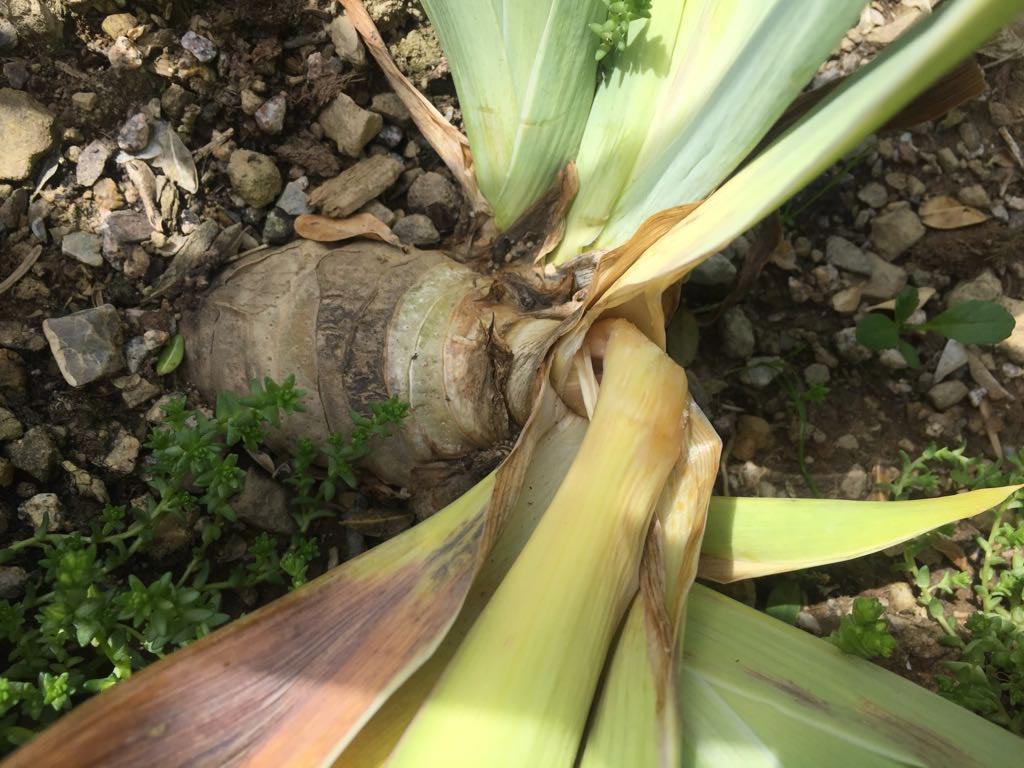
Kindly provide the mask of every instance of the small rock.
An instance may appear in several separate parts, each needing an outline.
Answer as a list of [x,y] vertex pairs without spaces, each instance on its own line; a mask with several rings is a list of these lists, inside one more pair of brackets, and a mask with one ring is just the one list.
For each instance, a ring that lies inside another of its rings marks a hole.
[[927,190],[926,184],[917,177],[912,175],[907,175],[907,187],[906,191],[908,196],[912,198],[920,198]]
[[838,313],[843,314],[853,314],[859,308],[863,290],[863,285],[856,285],[838,292],[832,296],[831,302],[834,310]]
[[262,208],[273,202],[281,192],[283,184],[281,174],[273,160],[269,156],[248,150],[238,149],[232,153],[228,166],[228,175],[234,191],[248,204],[256,208]]
[[871,276],[873,269],[873,258],[844,237],[834,235],[829,237],[826,244],[826,260],[831,264],[847,271],[866,276]]
[[22,221],[28,212],[30,197],[30,190],[23,188],[18,188],[9,194],[0,206],[0,228],[6,228],[9,232],[21,228]]
[[144,248],[137,246],[130,249],[121,267],[122,271],[126,277],[133,279],[142,279],[148,272],[151,262],[150,256]]
[[1024,364],[1024,301],[1003,296],[999,299],[999,303],[1006,308],[1015,319],[1016,325],[1010,337],[998,344],[997,349],[1004,354],[1015,364]]
[[959,160],[954,151],[948,147],[941,147],[937,153],[937,159],[944,172],[948,174],[953,173],[959,169]]
[[888,193],[884,185],[874,181],[867,184],[859,190],[857,198],[872,208],[877,209],[883,208],[888,203]]
[[923,237],[926,231],[917,214],[909,208],[896,208],[898,209],[880,215],[872,221],[871,237],[872,243],[879,254],[890,260],[901,255]]
[[362,206],[358,211],[370,214],[389,227],[393,225],[397,218],[396,213],[376,200],[371,200]]
[[18,181],[29,178],[37,161],[51,149],[54,140],[53,131],[55,118],[44,106],[24,92],[3,87],[0,91],[0,159],[0,179]]
[[733,456],[742,461],[750,461],[772,446],[773,442],[771,425],[764,419],[754,415],[744,414],[738,417],[732,452]]
[[111,178],[100,178],[93,186],[93,198],[97,207],[101,211],[112,211],[122,209],[125,205],[125,201],[116,183]]
[[890,263],[871,253],[873,266],[869,282],[863,286],[863,296],[870,299],[881,300],[886,300],[894,298],[900,293],[907,284],[908,278],[906,270],[896,265]]
[[313,207],[320,209],[326,216],[345,217],[372,199],[376,198],[396,182],[405,167],[402,161],[391,155],[375,155],[359,162],[343,172],[338,176],[315,189],[310,196],[310,202]]
[[879,361],[882,366],[890,370],[894,370],[898,371],[907,369],[909,365],[902,353],[897,349],[886,349],[879,352]]
[[143,54],[130,38],[121,35],[107,51],[107,58],[112,68],[120,70],[135,70],[141,68],[144,60]]
[[770,385],[780,374],[782,368],[780,359],[776,357],[751,357],[747,367],[740,372],[739,377],[741,382],[756,389],[763,389]]
[[690,274],[689,282],[697,286],[712,287],[730,286],[735,279],[737,272],[736,268],[728,258],[723,253],[716,253],[697,266]]
[[986,269],[974,279],[962,281],[955,286],[946,297],[947,306],[951,307],[962,302],[970,300],[995,301],[1003,295],[1003,288],[1000,280],[991,269]]
[[100,250],[102,241],[95,235],[84,232],[73,232],[64,237],[61,244],[63,254],[71,257],[82,263],[94,267],[102,266],[104,262]]
[[271,245],[279,245],[287,242],[294,232],[293,222],[292,218],[276,207],[267,215],[264,225],[262,236],[265,243]]
[[407,204],[410,211],[427,215],[440,232],[449,232],[458,220],[461,204],[461,196],[453,184],[444,176],[435,172],[427,172],[416,178],[412,183],[407,194]]
[[173,83],[166,88],[161,97],[161,107],[164,114],[168,117],[174,120],[180,120],[186,109],[192,104],[195,99],[194,95],[177,83]]
[[166,407],[174,400],[182,399],[184,396],[179,393],[170,393],[160,397],[145,413],[145,418],[148,423],[152,425],[158,425],[165,421],[167,416]]
[[105,167],[113,152],[112,146],[104,140],[95,140],[85,147],[80,154],[76,171],[76,177],[78,184],[84,187],[90,187],[97,182],[103,174]]
[[24,61],[19,60],[9,61],[4,63],[2,68],[3,74],[13,88],[19,90],[23,89],[28,84],[30,77],[30,73]]
[[119,13],[106,16],[101,23],[101,28],[106,35],[112,40],[116,40],[120,37],[125,36],[133,29],[139,25],[138,19],[132,13]]
[[404,136],[402,129],[393,125],[385,125],[382,129],[377,138],[380,142],[389,148],[395,149],[402,143]]
[[145,342],[144,338],[139,335],[130,339],[125,345],[124,352],[128,369],[130,373],[137,373],[141,368],[144,362],[149,355],[151,351]]
[[977,208],[986,208],[992,205],[991,199],[984,187],[979,184],[975,184],[960,189],[957,195],[959,201],[965,205]]
[[19,355],[12,350],[0,349],[0,391],[21,392],[25,389],[27,382],[24,366]]
[[12,50],[17,47],[19,40],[18,32],[13,23],[6,18],[0,16],[0,51],[7,51]]
[[[14,468],[10,461],[5,458],[0,457],[0,488],[5,488],[10,486],[14,481]],[[0,514],[0,529],[7,527],[3,520],[3,514]],[[4,512],[1,506],[0,508],[0,513]]]
[[73,387],[80,387],[116,373],[124,368],[125,362],[121,348],[122,340],[121,322],[116,309],[110,303],[82,311],[63,317],[46,319],[43,324],[43,330],[55,359],[66,381]]
[[344,93],[340,93],[328,107],[321,112],[318,120],[326,136],[334,140],[340,153],[353,157],[359,157],[362,150],[383,128],[383,120],[380,114],[363,109]]
[[974,123],[966,121],[957,126],[960,137],[968,151],[974,153],[982,148],[982,139],[980,131]]
[[313,213],[309,205],[308,184],[308,179],[304,176],[286,184],[283,191],[275,206],[291,216],[296,216]]
[[730,308],[722,315],[720,327],[721,331],[722,351],[726,356],[737,359],[746,359],[752,356],[755,346],[755,338],[753,325],[741,307],[736,306]]
[[968,364],[968,353],[963,344],[953,339],[949,339],[946,344],[937,364],[932,383],[939,384],[951,374]]
[[411,115],[402,100],[395,94],[391,92],[375,94],[371,102],[371,110],[380,114],[389,121],[403,127],[407,127],[412,123]]
[[70,461],[64,461],[61,466],[67,474],[72,492],[79,496],[91,498],[100,503],[107,504],[110,500],[106,487],[102,480],[94,477]]
[[856,336],[856,329],[852,327],[843,329],[833,335],[833,341],[837,352],[841,358],[851,363],[861,363],[871,359],[872,355],[872,351],[858,342]]
[[968,394],[968,387],[961,381],[954,380],[943,382],[932,387],[928,392],[928,398],[936,409],[940,411],[945,411],[962,401]]
[[150,239],[153,233],[152,226],[147,216],[141,212],[131,211],[117,211],[111,213],[106,219],[102,227],[103,236],[117,245],[139,243]]
[[160,388],[137,374],[116,378],[111,382],[122,392],[122,398],[128,408],[133,409],[158,396],[161,392]]
[[9,600],[15,600],[21,597],[24,593],[25,585],[28,579],[28,574],[26,570],[17,566],[0,566],[0,599]]
[[120,130],[117,139],[118,147],[127,153],[138,153],[145,149],[149,143],[151,131],[148,116],[141,112],[134,115],[126,121]]
[[1014,124],[1014,116],[1013,111],[1005,104],[994,100],[989,102],[989,112],[993,122],[996,127],[1008,127]]
[[45,523],[47,532],[58,532],[63,526],[63,508],[56,494],[50,493],[41,493],[35,495],[19,506],[19,514],[35,529],[40,529]]
[[117,437],[110,451],[103,460],[103,465],[112,471],[124,475],[130,474],[134,470],[141,447],[141,442],[132,435],[122,431]]
[[825,365],[820,363],[812,363],[805,368],[803,373],[805,381],[810,385],[815,386],[822,386],[826,384],[830,381],[831,376],[829,368]]
[[897,581],[885,588],[888,594],[889,611],[896,613],[914,613],[917,611],[918,603],[916,598],[910,585],[902,581]]
[[855,436],[851,434],[845,434],[836,439],[836,446],[842,450],[853,451],[859,450],[859,442]]
[[280,534],[289,534],[295,532],[295,523],[289,511],[288,495],[284,487],[254,468],[250,468],[247,473],[241,493],[229,503],[240,521],[260,530]]
[[20,439],[23,434],[23,427],[16,417],[13,412],[0,406],[0,442],[12,441]]
[[437,243],[440,239],[440,235],[433,223],[428,217],[422,214],[411,214],[399,220],[393,227],[394,234],[405,244],[416,246],[425,246]]
[[52,476],[58,465],[60,457],[58,448],[49,430],[41,426],[37,426],[28,430],[21,439],[9,444],[6,450],[7,455],[14,467],[28,474],[40,482],[47,482]]
[[264,100],[261,96],[250,89],[246,88],[241,91],[240,96],[240,106],[244,114],[254,116],[263,104]]
[[91,112],[95,109],[98,102],[98,95],[93,92],[77,92],[71,95],[71,103],[77,110],[85,112]]
[[357,66],[363,66],[366,62],[366,53],[358,34],[351,22],[342,14],[333,19],[326,29],[334,46],[336,54],[344,61]]
[[868,476],[864,468],[855,463],[848,471],[841,483],[840,488],[840,493],[843,498],[850,500],[859,500],[864,498],[866,494],[868,485]]
[[209,39],[192,31],[188,31],[181,39],[181,43],[182,47],[194,56],[196,60],[202,63],[208,63],[214,60],[218,56],[218,51],[213,42]]
[[285,93],[280,93],[262,104],[255,112],[254,117],[258,127],[265,133],[273,135],[280,134],[283,130],[287,107],[287,97]]

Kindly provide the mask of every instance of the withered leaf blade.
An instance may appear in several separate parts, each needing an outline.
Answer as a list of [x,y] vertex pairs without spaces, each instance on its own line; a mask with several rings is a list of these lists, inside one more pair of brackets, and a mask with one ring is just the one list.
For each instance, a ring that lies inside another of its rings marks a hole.
[[987,221],[989,217],[978,209],[964,205],[955,199],[948,196],[939,196],[928,199],[920,206],[919,213],[923,224],[931,229],[948,230],[963,228],[976,225]]
[[400,241],[389,228],[374,216],[368,213],[358,213],[343,219],[339,219],[316,215],[300,215],[294,222],[295,231],[302,238],[318,242],[338,242],[361,237],[385,242],[399,247]]

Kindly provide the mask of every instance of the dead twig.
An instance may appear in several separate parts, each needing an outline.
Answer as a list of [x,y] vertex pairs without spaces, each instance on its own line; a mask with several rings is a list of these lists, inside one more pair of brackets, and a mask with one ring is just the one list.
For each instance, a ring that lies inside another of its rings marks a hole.
[[11,275],[0,284],[0,296],[14,286],[31,268],[36,262],[42,253],[43,249],[40,244],[31,249]]

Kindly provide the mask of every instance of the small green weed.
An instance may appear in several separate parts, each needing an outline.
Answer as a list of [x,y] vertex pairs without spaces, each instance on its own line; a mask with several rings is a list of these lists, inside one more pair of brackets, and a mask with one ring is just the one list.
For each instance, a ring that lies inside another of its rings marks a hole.
[[625,50],[628,40],[629,25],[634,21],[639,19],[650,18],[652,0],[603,0],[608,9],[607,19],[602,23],[591,23],[589,27],[599,40],[599,47],[594,57],[599,61],[603,60],[612,50],[619,52]]
[[[372,438],[385,435],[406,416],[407,406],[395,400],[374,406],[370,418],[356,417],[357,428],[352,436],[332,435],[326,447],[304,441],[287,480],[297,491],[292,510],[299,531],[286,542],[262,533],[249,544],[246,558],[217,581],[210,580],[215,566],[209,549],[236,519],[229,502],[241,489],[246,472],[238,465],[239,449],[259,450],[269,426],[280,426],[282,416],[302,410],[302,393],[291,378],[282,383],[254,383],[249,396],[220,395],[213,419],[177,400],[165,406],[166,423],[150,435],[149,493],[141,505],[106,507],[87,531],[50,532],[47,519],[31,536],[0,549],[0,563],[19,565],[31,574],[23,597],[17,601],[0,600],[0,640],[9,661],[0,678],[0,751],[9,751],[82,700],[117,683],[154,660],[201,637],[230,619],[220,606],[225,592],[265,584],[301,586],[320,547],[309,533],[311,522],[329,515],[329,506],[340,488],[356,486],[354,463],[367,454]],[[190,558],[183,568],[151,577],[147,553],[162,520],[174,514],[186,522],[196,518],[199,534]],[[321,456],[326,460],[322,478],[314,477],[313,464]]]
[[885,608],[877,598],[865,598],[859,597],[854,599],[851,613],[841,619],[839,628],[832,633],[828,639],[845,653],[860,656],[866,659],[891,656],[897,645],[895,638],[889,632],[887,623],[883,617]]
[[861,344],[873,350],[897,349],[911,368],[920,368],[921,362],[917,350],[907,339],[910,335],[929,331],[965,344],[995,344],[1009,337],[1015,326],[1014,318],[1005,308],[995,302],[978,300],[965,301],[955,305],[926,323],[914,324],[907,322],[918,306],[919,298],[917,287],[908,286],[897,296],[893,318],[877,313],[869,313],[861,319],[856,328],[856,337]]
[[822,498],[822,493],[811,476],[807,464],[806,451],[807,445],[810,407],[824,402],[831,390],[823,384],[806,384],[788,363],[780,361],[771,365],[779,370],[778,382],[788,399],[788,403],[797,418],[798,426],[797,455],[800,473],[811,492],[818,498]]
[[[918,601],[944,631],[943,644],[958,650],[959,659],[944,663],[944,672],[935,678],[940,694],[1020,735],[1024,735],[1024,516],[1020,515],[1024,492],[1020,492],[996,509],[988,535],[975,538],[981,557],[976,572],[946,570],[937,580],[927,565],[918,563],[918,555],[935,539],[952,534],[955,525],[948,525],[904,545],[904,569],[910,573],[919,592]],[[942,491],[968,490],[1024,483],[1024,452],[995,462],[967,456],[963,448],[953,449],[931,446],[914,459],[901,452],[902,465],[899,477],[886,487],[898,499]],[[960,626],[939,597],[953,594],[958,588],[972,591],[977,609]]]

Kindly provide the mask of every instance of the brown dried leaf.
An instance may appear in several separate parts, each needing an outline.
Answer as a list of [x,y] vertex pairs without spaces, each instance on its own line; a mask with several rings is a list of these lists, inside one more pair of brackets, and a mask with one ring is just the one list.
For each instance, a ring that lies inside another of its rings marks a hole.
[[400,246],[400,241],[386,225],[369,213],[359,213],[343,219],[338,219],[315,215],[300,215],[294,222],[295,231],[300,237],[317,242],[337,242],[361,237],[385,242],[396,246]]
[[405,76],[393,61],[383,40],[362,3],[357,0],[341,0],[348,18],[356,29],[369,51],[383,71],[392,87],[409,111],[415,124],[458,181],[474,214],[482,217],[490,214],[489,205],[480,190],[475,178],[471,153],[467,138],[445,119],[431,103]]
[[923,224],[928,227],[934,229],[946,230],[957,229],[976,225],[988,220],[988,216],[975,208],[963,205],[955,199],[948,196],[938,196],[925,201],[921,206],[919,212]]

